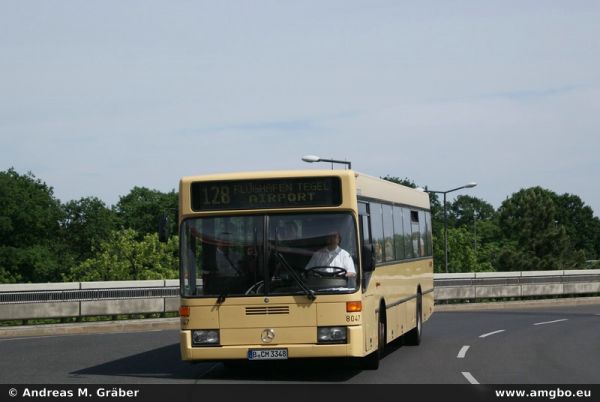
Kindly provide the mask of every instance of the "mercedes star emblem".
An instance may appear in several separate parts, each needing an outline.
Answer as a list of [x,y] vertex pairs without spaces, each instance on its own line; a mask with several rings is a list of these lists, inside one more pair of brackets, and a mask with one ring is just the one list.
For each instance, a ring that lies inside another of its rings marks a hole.
[[272,329],[266,329],[262,331],[261,335],[261,339],[264,343],[268,343],[272,342],[275,336],[275,331]]

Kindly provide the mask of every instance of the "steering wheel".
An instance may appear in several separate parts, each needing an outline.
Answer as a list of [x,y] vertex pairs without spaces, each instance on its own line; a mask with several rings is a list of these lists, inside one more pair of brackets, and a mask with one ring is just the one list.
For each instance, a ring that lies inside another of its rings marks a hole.
[[341,267],[333,266],[315,266],[305,270],[305,275],[311,274],[318,277],[329,278],[346,278],[347,270]]
[[245,295],[257,294],[262,291],[262,290],[264,286],[264,281],[259,281],[251,286],[245,293]]

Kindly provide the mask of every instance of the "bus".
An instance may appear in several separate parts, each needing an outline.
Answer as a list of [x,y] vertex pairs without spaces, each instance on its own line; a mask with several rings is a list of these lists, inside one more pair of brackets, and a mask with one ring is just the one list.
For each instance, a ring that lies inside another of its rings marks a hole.
[[181,319],[180,343],[182,359],[188,361],[208,360],[225,362],[328,357],[357,358],[364,368],[377,370],[385,345],[401,337],[408,344],[418,345],[421,341],[422,325],[433,313],[433,271],[431,217],[428,193],[350,170],[305,170],[297,171],[249,172],[185,177],[180,180],[179,206]]

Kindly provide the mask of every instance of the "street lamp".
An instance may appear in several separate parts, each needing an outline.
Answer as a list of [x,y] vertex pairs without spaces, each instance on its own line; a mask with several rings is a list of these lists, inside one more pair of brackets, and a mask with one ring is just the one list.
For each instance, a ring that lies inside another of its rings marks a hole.
[[[345,161],[329,159],[325,159],[318,157],[320,156],[312,155],[306,155],[302,157],[302,160],[309,163],[322,162],[329,162],[333,164],[334,163],[343,164],[347,165],[347,169],[351,169],[351,162],[349,161]],[[332,168],[333,170],[333,165]]]
[[444,221],[444,244],[445,266],[445,270],[448,274],[448,240],[447,229],[448,231],[447,224],[447,211],[446,202],[447,194],[461,189],[477,187],[477,183],[473,182],[470,182],[462,186],[450,190],[444,191],[425,190],[430,193],[436,193],[443,194]]

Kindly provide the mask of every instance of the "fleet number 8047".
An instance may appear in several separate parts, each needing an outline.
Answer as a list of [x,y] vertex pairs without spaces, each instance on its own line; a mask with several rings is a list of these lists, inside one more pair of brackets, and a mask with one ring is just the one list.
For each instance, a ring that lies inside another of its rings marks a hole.
[[349,323],[357,323],[361,322],[361,315],[359,314],[348,314],[350,315],[346,315],[346,322]]

